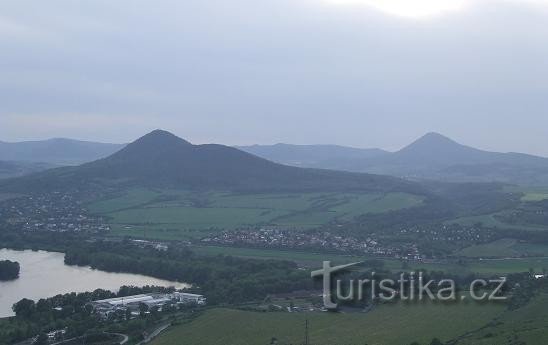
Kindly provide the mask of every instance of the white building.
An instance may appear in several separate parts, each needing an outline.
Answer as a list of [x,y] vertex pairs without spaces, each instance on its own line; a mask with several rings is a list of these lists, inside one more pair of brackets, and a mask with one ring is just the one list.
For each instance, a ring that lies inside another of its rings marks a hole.
[[161,311],[164,306],[169,304],[176,305],[194,304],[201,306],[206,304],[206,298],[202,295],[179,292],[173,292],[175,293],[166,294],[156,293],[135,295],[94,301],[90,303],[95,312],[106,318],[117,311],[125,311],[129,309],[132,311],[139,311],[141,303],[145,305],[149,308],[157,307]]

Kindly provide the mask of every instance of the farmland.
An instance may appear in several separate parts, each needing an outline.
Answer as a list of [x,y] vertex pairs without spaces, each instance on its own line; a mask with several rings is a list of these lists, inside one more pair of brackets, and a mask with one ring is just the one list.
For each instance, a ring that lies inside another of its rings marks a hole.
[[89,204],[88,208],[92,213],[106,218],[113,229],[113,235],[126,236],[147,237],[167,240],[172,239],[185,239],[199,237],[205,233],[221,229],[226,230],[261,225],[278,225],[286,228],[303,229],[319,226],[333,222],[350,220],[359,215],[379,213],[417,206],[422,203],[423,197],[405,193],[371,194],[333,193],[283,194],[241,194],[218,192],[167,191],[143,189],[133,189],[121,195]]
[[509,192],[522,194],[521,201],[526,202],[535,202],[544,200],[548,200],[548,187],[533,187],[513,186],[509,186],[504,188]]
[[440,304],[426,302],[421,304],[413,304],[399,303],[382,305],[367,313],[283,313],[279,312],[263,313],[225,309],[213,309],[207,311],[193,322],[175,327],[152,343],[155,345],[176,345],[183,339],[190,344],[201,345],[247,345],[270,344],[272,339],[276,338],[279,344],[298,344],[303,341],[305,320],[309,319],[310,343],[317,345],[362,344],[403,345],[415,341],[428,344],[434,336],[444,341],[453,339],[467,332],[482,327],[505,310],[502,305],[479,305],[474,303]]
[[548,294],[541,294],[535,297],[531,303],[517,310],[502,314],[494,323],[487,327],[464,338],[456,343],[458,345],[490,345],[495,344],[499,345],[510,344],[516,344],[543,345],[548,343],[548,316],[545,309],[548,308]]
[[[527,272],[531,269],[538,273],[542,273],[546,269],[548,269],[548,257],[533,257],[529,258],[508,258],[486,259],[481,260],[473,258],[469,260],[459,263],[453,262],[409,262],[404,265],[402,261],[394,259],[377,259],[382,262],[382,268],[395,272],[406,270],[417,270],[422,269],[430,271],[444,271],[455,274],[466,275],[471,273],[486,274],[503,274]],[[192,250],[199,254],[215,256],[221,254],[244,258],[286,260],[297,262],[300,266],[308,268],[315,268],[320,267],[322,261],[328,260],[338,264],[368,260],[371,257],[330,254],[326,254],[288,250],[276,250],[241,248],[228,247],[198,246],[193,246]]]
[[514,239],[502,239],[486,244],[476,245],[465,248],[458,253],[458,255],[469,257],[485,258],[486,257],[521,257],[523,256],[538,257],[548,256],[548,245],[525,243],[520,243]]
[[456,223],[465,226],[469,226],[479,224],[486,227],[502,229],[520,230],[537,231],[542,231],[546,230],[546,227],[536,225],[526,224],[510,224],[504,222],[498,218],[499,213],[490,214],[475,216],[470,216],[458,218],[454,220],[448,221],[447,220],[446,224],[451,224]]

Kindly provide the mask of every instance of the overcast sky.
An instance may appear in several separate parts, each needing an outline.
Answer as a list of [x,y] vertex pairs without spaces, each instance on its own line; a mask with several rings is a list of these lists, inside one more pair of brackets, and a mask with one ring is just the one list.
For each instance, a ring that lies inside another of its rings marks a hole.
[[196,143],[214,142],[227,144],[322,143],[397,149],[430,130],[440,132],[466,144],[492,150],[528,152],[548,156],[548,0],[417,0],[147,0],[51,0],[47,1],[5,0],[0,2],[0,140],[9,141],[55,137],[66,137],[113,142],[128,142],[154,128],[163,128]]

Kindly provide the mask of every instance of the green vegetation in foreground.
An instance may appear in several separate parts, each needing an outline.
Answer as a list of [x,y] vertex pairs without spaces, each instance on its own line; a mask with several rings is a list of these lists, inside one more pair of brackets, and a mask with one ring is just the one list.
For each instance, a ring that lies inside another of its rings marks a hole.
[[543,345],[548,344],[548,314],[546,311],[548,308],[548,294],[541,294],[533,299],[530,303],[525,306],[513,311],[508,311],[499,317],[492,325],[457,342],[458,345],[497,345],[514,344]]
[[503,312],[504,306],[495,304],[483,305],[473,303],[439,304],[429,302],[421,304],[408,304],[402,303],[382,305],[368,313],[286,313],[278,312],[264,313],[224,309],[213,309],[206,312],[191,323],[174,327],[151,344],[156,345],[178,345],[183,338],[188,344],[199,345],[249,345],[270,344],[273,337],[281,344],[298,344],[303,343],[305,319],[308,318],[310,327],[310,343],[317,345],[362,344],[403,345],[416,341],[428,344],[435,336],[445,342],[469,331],[478,329]]
[[204,234],[195,231],[214,231],[219,228],[228,230],[244,226],[263,225],[281,225],[294,228],[310,228],[338,220],[349,220],[364,214],[381,213],[420,205],[425,197],[403,193],[390,193],[386,194],[376,193],[365,194],[335,193],[239,194],[224,192],[167,191],[143,189],[133,189],[118,197],[91,203],[88,207],[90,212],[109,218],[115,236],[133,236],[170,240],[194,238]]

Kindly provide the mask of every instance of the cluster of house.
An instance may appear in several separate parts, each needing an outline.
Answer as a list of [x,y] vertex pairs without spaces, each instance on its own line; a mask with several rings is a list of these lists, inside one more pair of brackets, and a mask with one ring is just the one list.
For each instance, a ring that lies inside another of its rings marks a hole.
[[142,311],[143,304],[148,311],[154,308],[161,312],[163,308],[169,305],[194,305],[201,306],[206,304],[206,298],[202,295],[179,292],[171,293],[154,293],[129,296],[93,301],[90,304],[94,311],[103,318],[108,319],[113,314],[121,312],[125,313],[129,311],[134,316],[139,315]]
[[420,225],[404,228],[398,232],[403,235],[419,236],[430,241],[441,242],[439,241],[446,242],[457,243],[467,245],[489,242],[493,240],[496,233],[494,230],[482,227],[481,225],[475,226],[477,225],[466,226],[458,224],[442,225],[433,224],[431,225]]
[[263,229],[251,230],[226,231],[217,235],[204,238],[200,241],[206,244],[225,245],[229,246],[234,245],[260,247],[304,249],[320,249],[348,253],[367,254],[379,256],[419,258],[421,257],[416,245],[401,245],[397,246],[378,243],[379,241],[371,237],[362,239],[345,235],[341,235],[335,232],[326,231],[308,232],[302,232],[280,229],[261,228]]
[[109,231],[110,227],[99,217],[88,215],[82,204],[71,195],[55,192],[57,193],[16,198],[3,202],[0,206],[0,219],[6,222],[6,224],[27,231],[72,232],[81,232],[100,233]]

